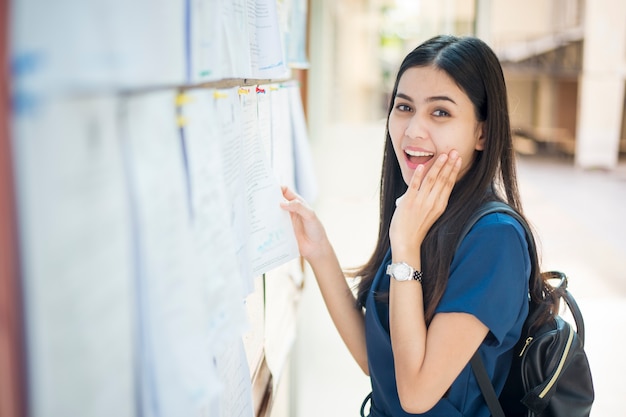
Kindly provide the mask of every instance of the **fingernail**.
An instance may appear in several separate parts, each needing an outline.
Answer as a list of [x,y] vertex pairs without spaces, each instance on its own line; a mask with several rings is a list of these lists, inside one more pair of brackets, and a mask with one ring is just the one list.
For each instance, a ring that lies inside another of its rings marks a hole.
[[450,157],[453,161],[454,160],[459,157],[459,153],[455,150],[454,150],[450,153]]
[[439,161],[444,162],[445,162],[448,156],[445,154],[443,154],[439,156]]

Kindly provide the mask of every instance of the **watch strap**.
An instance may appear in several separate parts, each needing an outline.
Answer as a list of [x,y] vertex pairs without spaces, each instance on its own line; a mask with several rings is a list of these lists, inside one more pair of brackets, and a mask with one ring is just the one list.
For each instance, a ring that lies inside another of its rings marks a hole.
[[423,272],[414,269],[413,271],[412,278],[414,280],[416,280],[422,283],[423,276]]

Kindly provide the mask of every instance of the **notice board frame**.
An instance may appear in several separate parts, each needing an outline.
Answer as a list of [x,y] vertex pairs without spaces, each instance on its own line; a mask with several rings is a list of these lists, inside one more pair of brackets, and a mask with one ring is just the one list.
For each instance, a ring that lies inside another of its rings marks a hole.
[[27,415],[25,380],[25,350],[22,301],[19,268],[16,201],[15,197],[10,129],[11,87],[9,49],[10,15],[9,0],[0,0],[0,62],[0,370],[0,417],[19,417]]

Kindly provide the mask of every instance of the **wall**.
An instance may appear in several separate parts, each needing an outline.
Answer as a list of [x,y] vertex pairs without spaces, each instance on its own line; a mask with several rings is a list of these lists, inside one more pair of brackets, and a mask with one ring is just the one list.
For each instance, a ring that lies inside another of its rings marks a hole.
[[626,16],[626,4],[620,1],[602,0],[600,1],[587,1],[585,11],[585,49],[583,57],[583,71],[580,80],[578,108],[579,112],[577,131],[576,164],[584,168],[613,168],[617,166],[624,100],[626,64],[626,28],[623,23]]

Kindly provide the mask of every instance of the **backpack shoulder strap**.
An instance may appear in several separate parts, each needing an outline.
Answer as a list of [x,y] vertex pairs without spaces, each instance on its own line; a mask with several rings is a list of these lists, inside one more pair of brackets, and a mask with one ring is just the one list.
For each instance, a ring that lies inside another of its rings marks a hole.
[[577,303],[571,293],[566,289],[565,290],[562,296],[562,299],[565,300],[569,310],[573,317],[576,325],[576,330],[578,337],[581,342],[582,346],[584,346],[585,336],[585,330],[584,321],[580,310]]
[[[456,249],[460,247],[462,241],[476,223],[483,217],[488,214],[501,212],[509,215],[515,218],[524,228],[528,244],[531,251],[535,250],[534,240],[526,223],[516,211],[508,205],[499,201],[490,201],[479,208],[469,219],[459,236]],[[489,377],[479,351],[476,351],[470,361],[471,366],[482,394],[493,417],[506,417],[492,383]]]
[[460,247],[462,241],[472,228],[480,219],[486,215],[494,213],[504,213],[509,215],[517,220],[521,224],[525,231],[526,239],[529,246],[529,252],[532,253],[536,250],[534,239],[527,223],[514,209],[505,203],[498,201],[489,201],[481,206],[468,220],[458,238],[456,250]]
[[505,417],[505,415],[492,383],[489,377],[479,352],[476,351],[470,361],[471,366],[480,389],[491,413],[492,417]]
[[563,272],[557,271],[549,271],[542,274],[549,279],[557,279],[560,281],[558,285],[552,287],[552,290],[557,292],[557,296],[565,302],[570,313],[574,320],[578,337],[584,347],[585,333],[585,329],[584,320],[581,312],[575,299],[568,289],[568,278]]

